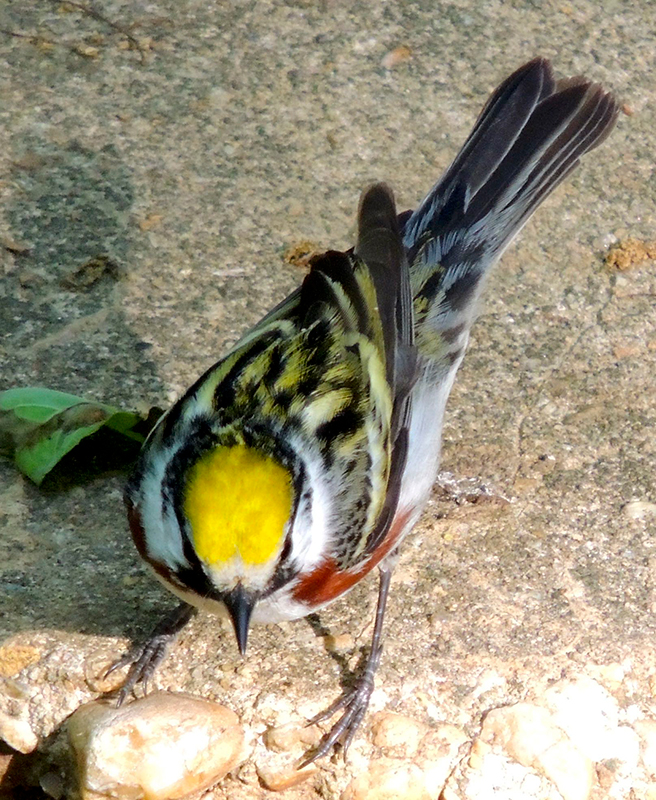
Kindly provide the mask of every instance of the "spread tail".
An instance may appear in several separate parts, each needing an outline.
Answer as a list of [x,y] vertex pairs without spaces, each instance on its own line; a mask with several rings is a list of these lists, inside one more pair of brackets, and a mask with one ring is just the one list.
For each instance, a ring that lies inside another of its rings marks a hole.
[[578,164],[581,156],[596,147],[610,134],[618,113],[618,106],[614,98],[599,85],[580,77],[555,81],[549,61],[539,58],[526,64],[506,79],[489,98],[470,135],[453,163],[418,208],[405,222],[404,239],[412,274],[417,330],[426,322],[433,336],[437,333],[443,349],[449,338],[462,340],[471,322],[482,277],[541,203]]

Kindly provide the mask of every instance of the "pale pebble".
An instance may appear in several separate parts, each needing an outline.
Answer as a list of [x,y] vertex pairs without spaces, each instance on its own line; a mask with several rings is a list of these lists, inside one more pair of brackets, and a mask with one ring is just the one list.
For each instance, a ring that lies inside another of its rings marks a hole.
[[79,708],[69,720],[68,733],[77,760],[78,780],[82,800],[99,800],[108,796],[120,800],[176,800],[214,785],[244,758],[244,733],[236,715],[227,708],[208,701],[184,695],[158,692],[118,708],[103,702],[93,702]]
[[415,755],[422,739],[428,731],[428,726],[405,715],[389,712],[379,712],[373,717],[372,728],[374,745],[383,749],[386,755],[394,755],[404,757],[411,757]]
[[594,780],[593,762],[573,744],[556,724],[546,709],[527,703],[519,703],[512,706],[495,709],[486,716],[480,736],[485,741],[500,745],[509,756],[524,766],[533,768],[545,775],[557,788],[564,800],[588,800]]
[[435,800],[426,787],[424,774],[417,766],[398,759],[382,758],[370,762],[368,768],[351,781],[341,795],[339,800],[400,800]]

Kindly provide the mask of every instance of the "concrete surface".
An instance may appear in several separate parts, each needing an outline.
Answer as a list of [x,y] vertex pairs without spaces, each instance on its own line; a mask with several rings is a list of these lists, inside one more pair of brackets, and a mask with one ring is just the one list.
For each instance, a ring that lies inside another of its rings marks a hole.
[[[375,178],[392,183],[401,209],[417,204],[462,143],[489,91],[510,71],[536,54],[551,57],[560,75],[584,73],[616,91],[625,107],[615,132],[547,202],[507,253],[493,277],[447,412],[442,467],[457,477],[472,477],[509,502],[455,503],[438,491],[404,550],[389,602],[384,657],[372,706],[452,723],[474,737],[486,709],[538,696],[551,681],[622,665],[621,705],[647,718],[656,716],[649,678],[656,669],[656,367],[656,273],[649,259],[620,274],[603,263],[608,246],[617,241],[656,239],[655,5],[625,2],[352,2],[300,0],[104,2],[96,7],[121,30],[65,4],[29,0],[0,4],[0,386],[44,385],[130,407],[166,406],[263,313],[299,283],[303,273],[283,260],[284,249],[308,239],[320,248],[350,246],[360,188]],[[128,535],[121,500],[123,474],[115,468],[72,488],[56,482],[39,492],[0,462],[0,629],[3,636],[40,637],[90,653],[101,643],[119,652],[129,637],[144,635],[174,602],[140,565]],[[288,713],[311,713],[333,699],[370,635],[363,624],[376,599],[374,579],[320,615],[320,621],[254,630],[244,662],[223,627],[206,618],[194,622],[159,674],[158,685],[219,699],[256,728]],[[350,768],[328,763],[322,783],[290,790],[290,797],[338,796]],[[317,632],[351,633],[356,645],[345,657],[329,657]],[[642,768],[633,796],[647,798],[648,773]],[[384,57],[400,45],[410,49],[389,69]],[[353,750],[369,747],[366,721]],[[128,49],[127,29],[142,49]]]

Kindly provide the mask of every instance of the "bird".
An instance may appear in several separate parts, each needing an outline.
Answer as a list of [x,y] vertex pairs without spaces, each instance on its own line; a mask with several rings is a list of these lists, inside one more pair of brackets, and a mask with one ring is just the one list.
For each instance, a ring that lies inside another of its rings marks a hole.
[[140,681],[146,687],[172,640],[199,608],[230,616],[240,652],[245,655],[250,625],[298,619],[322,609],[377,569],[380,583],[371,646],[362,672],[349,689],[311,722],[337,719],[299,766],[304,766],[336,749],[347,750],[367,710],[383,648],[383,622],[391,578],[402,541],[418,520],[438,474],[443,421],[447,400],[466,349],[485,279],[505,249],[547,196],[578,166],[580,158],[608,137],[618,116],[618,102],[602,86],[580,76],[557,80],[549,60],[536,57],[512,73],[491,94],[455,160],[415,210],[398,214],[392,190],[382,182],[367,187],[360,198],[355,246],[346,252],[331,250],[313,257],[303,283],[241,338],[224,357],[206,371],[164,415],[148,436],[124,493],[135,548],[159,579],[182,603],[158,625],[147,642],[133,646],[111,669],[130,666],[118,695],[121,703]]

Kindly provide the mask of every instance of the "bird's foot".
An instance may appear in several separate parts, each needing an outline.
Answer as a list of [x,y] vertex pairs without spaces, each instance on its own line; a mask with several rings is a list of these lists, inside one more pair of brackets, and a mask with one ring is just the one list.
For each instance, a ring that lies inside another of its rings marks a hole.
[[104,674],[105,678],[114,672],[129,665],[129,669],[125,680],[119,688],[107,694],[116,698],[117,706],[121,705],[138,684],[142,685],[145,695],[148,690],[148,683],[159,665],[164,659],[170,642],[191,618],[195,611],[192,607],[185,603],[177,608],[156,627],[151,636],[146,642],[133,645],[124,655],[112,664]]
[[347,691],[324,711],[317,715],[308,722],[308,726],[317,724],[331,718],[339,711],[344,710],[342,715],[332,727],[322,738],[317,747],[308,754],[299,765],[297,769],[301,769],[328,754],[333,748],[339,748],[345,758],[349,747],[366,712],[374,686],[373,674],[365,672],[352,688]]

